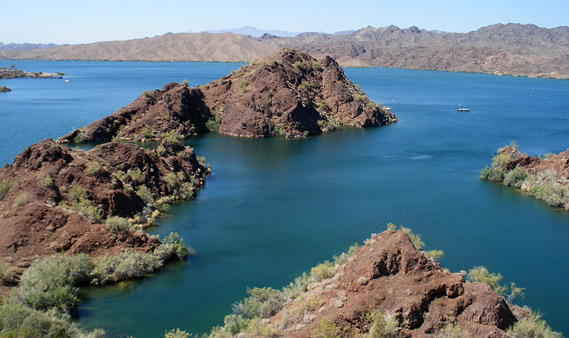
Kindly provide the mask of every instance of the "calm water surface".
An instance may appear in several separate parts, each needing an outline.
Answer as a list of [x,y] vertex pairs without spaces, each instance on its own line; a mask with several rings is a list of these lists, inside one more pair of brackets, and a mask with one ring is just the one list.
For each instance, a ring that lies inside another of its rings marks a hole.
[[[520,192],[478,179],[479,170],[489,162],[497,148],[516,139],[522,151],[535,155],[566,150],[569,145],[569,81],[501,77],[485,75],[386,69],[346,69],[346,75],[375,101],[390,105],[400,121],[392,126],[370,129],[344,128],[338,132],[301,140],[265,139],[244,139],[212,134],[187,141],[214,169],[195,201],[177,205],[153,232],[163,234],[177,230],[199,253],[185,262],[172,264],[150,278],[104,288],[85,289],[78,322],[87,328],[102,327],[112,336],[157,337],[173,327],[200,334],[223,322],[223,316],[231,311],[231,304],[245,296],[247,287],[264,286],[281,287],[312,266],[382,230],[388,222],[405,225],[422,235],[428,249],[443,249],[446,255],[440,262],[453,271],[466,270],[480,264],[527,289],[525,299],[517,302],[541,310],[554,329],[568,333],[567,310],[569,295],[569,214],[549,207]],[[68,80],[0,80],[14,91],[0,96],[0,163],[11,163],[15,155],[31,144],[47,137],[56,138],[128,104],[144,90],[159,88],[170,81],[189,79],[192,86],[206,83],[238,68],[241,64],[0,61],[0,66],[15,65],[29,71],[66,72]],[[467,113],[455,112],[459,105],[472,109]]]

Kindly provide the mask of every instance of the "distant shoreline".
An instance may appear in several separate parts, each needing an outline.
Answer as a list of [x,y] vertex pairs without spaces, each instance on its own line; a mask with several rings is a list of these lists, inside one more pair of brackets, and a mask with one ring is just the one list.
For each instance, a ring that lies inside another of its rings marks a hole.
[[0,79],[26,78],[50,78],[61,79],[66,74],[62,72],[55,73],[33,72],[26,71],[15,69],[9,70],[0,70]]

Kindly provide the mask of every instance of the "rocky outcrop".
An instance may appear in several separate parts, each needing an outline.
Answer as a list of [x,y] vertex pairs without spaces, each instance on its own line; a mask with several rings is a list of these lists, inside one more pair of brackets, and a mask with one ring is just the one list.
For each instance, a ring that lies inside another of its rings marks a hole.
[[480,176],[483,179],[495,182],[500,182],[505,185],[514,187],[522,190],[552,206],[569,209],[569,150],[556,154],[547,154],[543,157],[536,157],[518,152],[517,145],[513,144],[512,145],[500,148],[492,161],[492,166],[482,169]]
[[[436,262],[414,247],[408,236],[403,231],[386,231],[372,237],[344,264],[339,266],[334,277],[308,286],[308,291],[288,304],[269,321],[272,326],[281,330],[283,337],[308,337],[316,331],[323,320],[329,320],[348,337],[355,337],[370,330],[369,314],[375,312],[395,316],[398,327],[395,331],[397,337],[409,337],[436,336],[449,326],[462,329],[472,337],[506,337],[505,330],[518,320],[503,297],[497,294],[487,284],[466,282],[461,274],[447,272]],[[303,309],[299,313],[299,306]]]
[[197,160],[193,150],[177,142],[164,142],[155,150],[145,150],[133,144],[119,143],[110,143],[99,145],[87,151],[60,146],[50,138],[29,147],[16,157],[13,164],[0,168],[0,255],[14,266],[26,267],[31,259],[59,252],[100,254],[107,253],[117,253],[128,246],[148,251],[160,244],[158,240],[136,230],[138,225],[153,219],[157,214],[156,208],[175,199],[192,198],[203,181],[209,169]]
[[163,139],[174,133],[187,137],[212,130],[231,135],[251,137],[279,136],[300,137],[331,131],[342,125],[361,127],[379,126],[394,122],[398,119],[386,109],[374,103],[357,87],[348,80],[336,62],[329,57],[319,61],[302,52],[286,49],[274,55],[245,66],[229,75],[195,89],[172,82],[160,90],[144,93],[132,103],[113,114],[93,123],[87,127],[74,131],[62,138],[60,142],[91,142],[117,139],[139,141]]

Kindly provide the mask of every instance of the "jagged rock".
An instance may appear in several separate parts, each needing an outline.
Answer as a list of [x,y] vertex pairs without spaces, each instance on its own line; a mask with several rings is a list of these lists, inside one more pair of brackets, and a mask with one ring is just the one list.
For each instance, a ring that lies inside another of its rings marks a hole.
[[[338,267],[335,278],[339,278],[338,289],[331,290],[321,286],[313,288],[302,299],[309,299],[314,296],[316,300],[304,317],[295,319],[285,314],[294,312],[294,303],[287,304],[284,309],[271,318],[271,323],[276,327],[282,327],[286,337],[307,337],[313,329],[317,328],[322,319],[327,318],[337,325],[348,337],[355,337],[366,332],[366,314],[376,311],[386,314],[394,314],[399,322],[398,337],[408,337],[437,336],[447,324],[458,325],[472,337],[505,337],[505,329],[517,321],[509,306],[501,295],[497,295],[487,284],[466,282],[460,274],[445,272],[436,261],[426,258],[423,253],[415,248],[406,234],[401,231],[385,231],[370,240],[354,254],[354,259]],[[310,323],[303,319],[308,317],[312,318]],[[363,284],[363,277],[368,282]]]
[[[13,267],[30,258],[50,255],[56,252],[80,253],[84,252],[96,255],[106,253],[116,253],[127,247],[131,247],[146,251],[151,250],[161,242],[140,232],[126,231],[115,234],[103,224],[105,219],[111,216],[132,217],[138,214],[143,216],[150,213],[154,207],[153,201],[165,196],[180,196],[190,198],[196,194],[189,181],[200,182],[207,173],[207,168],[197,160],[193,150],[178,143],[163,142],[158,150],[147,151],[133,144],[121,143],[110,143],[99,145],[88,151],[73,149],[56,144],[53,140],[47,139],[29,147],[17,156],[12,164],[0,169],[0,183],[9,188],[0,199],[0,257],[13,256]],[[136,190],[145,187],[146,195]]]
[[276,136],[301,137],[334,130],[341,125],[361,127],[379,126],[394,122],[398,119],[386,109],[374,103],[357,87],[348,80],[337,63],[330,56],[318,61],[305,53],[291,49],[285,49],[276,54],[243,67],[229,75],[196,89],[174,83],[167,84],[162,89],[144,93],[129,105],[108,116],[85,127],[71,132],[58,141],[65,143],[107,141],[113,139],[138,141],[161,140],[174,133],[187,137],[213,129],[225,134],[250,137]]

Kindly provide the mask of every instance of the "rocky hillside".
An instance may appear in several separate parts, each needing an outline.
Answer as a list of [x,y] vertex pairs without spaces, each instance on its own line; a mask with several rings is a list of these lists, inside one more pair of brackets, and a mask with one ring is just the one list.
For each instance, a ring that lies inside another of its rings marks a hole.
[[335,256],[336,265],[326,262],[314,267],[309,275],[305,274],[280,291],[268,288],[248,290],[250,297],[234,305],[234,314],[225,317],[225,326],[213,329],[209,337],[235,336],[240,337],[275,336],[292,337],[509,337],[506,331],[519,321],[527,321],[528,311],[512,305],[485,283],[465,281],[462,274],[449,272],[420,250],[420,240],[410,232],[388,230],[380,234],[374,235],[361,247],[348,255]]
[[208,169],[198,162],[192,149],[177,142],[163,142],[157,150],[147,151],[133,144],[117,143],[102,144],[86,151],[60,146],[50,138],[29,147],[16,157],[13,164],[0,168],[0,256],[14,267],[27,267],[34,258],[53,254],[57,252],[100,254],[115,254],[126,248],[138,248],[146,251],[151,250],[160,244],[158,240],[136,230],[152,221],[158,214],[157,208],[175,199],[192,198],[203,181]]
[[320,59],[328,55],[344,66],[371,67],[375,66],[448,71],[476,72],[538,77],[569,78],[569,27],[543,28],[532,25],[508,24],[497,24],[467,33],[435,33],[414,27],[403,29],[393,26],[378,28],[368,27],[346,34],[303,33],[291,38],[266,35],[256,38],[229,33],[215,34],[206,33],[184,34],[170,34],[152,38],[124,41],[104,42],[82,45],[75,45],[28,51],[7,51],[0,54],[2,59],[89,60],[197,61],[252,61],[274,53],[283,47],[300,49]]
[[385,125],[397,121],[396,117],[385,108],[374,103],[356,86],[347,79],[338,64],[329,56],[319,61],[300,51],[285,49],[278,53],[245,66],[218,80],[197,88],[171,83],[162,89],[144,93],[128,106],[86,127],[72,132],[62,138],[60,142],[82,142],[105,141],[113,138],[138,141],[163,139],[174,132],[185,137],[212,130],[231,135],[251,137],[283,136],[290,137],[301,137],[334,130],[341,125],[364,127]]
[[481,178],[487,180],[495,182],[500,182],[505,185],[520,189],[552,206],[562,208],[569,210],[569,150],[556,154],[547,154],[543,157],[535,157],[519,152],[516,143],[510,145],[499,149],[496,156],[493,158],[491,167],[488,166],[481,171]]

